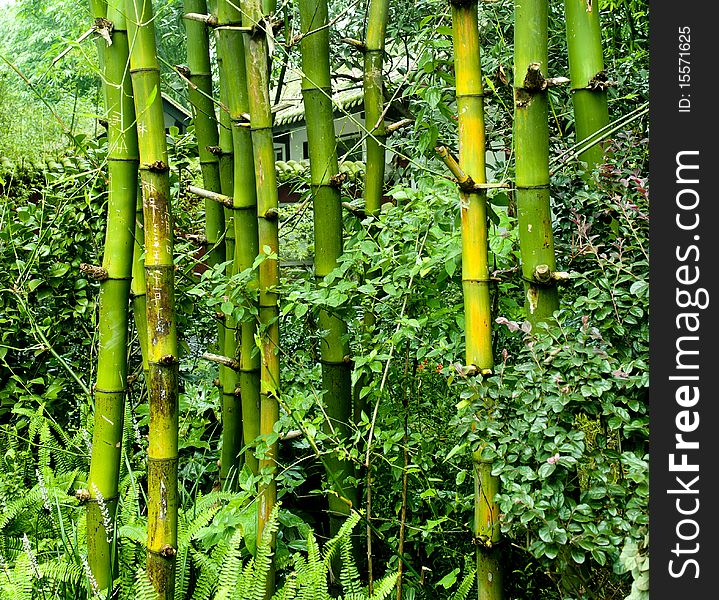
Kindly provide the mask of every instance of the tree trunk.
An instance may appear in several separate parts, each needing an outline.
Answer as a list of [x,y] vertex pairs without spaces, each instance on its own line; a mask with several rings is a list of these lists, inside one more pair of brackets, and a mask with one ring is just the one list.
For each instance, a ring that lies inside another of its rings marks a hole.
[[389,9],[389,0],[369,0],[364,58],[363,83],[364,92],[365,126],[369,135],[366,141],[366,154],[365,189],[364,193],[366,214],[376,214],[380,208],[384,189],[386,132],[383,114],[384,108],[384,88],[382,76],[386,31]]
[[[548,56],[547,45],[547,0],[515,0],[515,68],[514,73],[515,105],[514,141],[516,157],[516,193],[522,273],[525,284],[525,307],[528,321],[534,325],[549,318],[560,306],[556,282],[550,276],[555,270],[555,261],[550,202],[548,102],[546,81]],[[538,271],[549,276],[542,282]]]
[[175,557],[177,550],[177,521],[178,391],[179,365],[174,303],[173,229],[168,171],[168,162],[161,91],[159,62],[157,58],[152,4],[150,0],[125,0],[131,51],[130,63],[137,121],[145,235],[145,274],[147,291],[146,306],[148,337],[148,391],[150,410],[148,457],[148,575],[161,600],[174,600]]
[[102,48],[102,69],[105,104],[108,126],[108,161],[109,181],[106,238],[102,266],[107,276],[100,284],[99,309],[99,339],[92,452],[88,482],[90,497],[87,514],[88,562],[101,591],[112,586],[115,563],[112,525],[116,514],[122,443],[124,408],[127,382],[127,357],[129,302],[133,257],[134,222],[137,193],[138,146],[131,86],[127,71],[128,43],[124,12],[111,1],[106,12],[94,12],[95,19],[106,18],[113,24],[111,36],[112,44]]
[[[260,436],[267,442],[268,450],[259,462],[259,470],[270,480],[262,485],[258,511],[258,540],[266,526],[277,495],[275,475],[277,467],[278,436],[273,429],[279,418],[280,369],[279,360],[279,309],[278,302],[279,268],[278,225],[279,209],[272,130],[272,117],[269,94],[268,43],[265,28],[269,25],[264,17],[260,0],[247,0],[242,3],[243,24],[253,29],[245,38],[245,51],[257,198],[258,233],[260,253],[265,256],[259,267],[259,309],[261,356],[260,387]],[[274,589],[274,569],[267,578],[266,597],[270,598]]]
[[[340,189],[336,177],[339,172],[331,94],[329,33],[327,0],[301,0],[299,3],[302,39],[301,45],[303,78],[302,87],[310,162],[311,188],[314,210],[315,276],[319,282],[336,267],[343,248],[342,213]],[[319,312],[319,329],[328,333],[321,343],[322,389],[328,420],[326,430],[341,439],[347,436],[353,415],[352,404],[351,371],[346,323],[326,310]],[[330,487],[340,496],[329,495],[330,528],[331,536],[335,535],[350,512],[350,506],[357,507],[359,499],[356,487],[346,484],[346,479],[354,474],[352,464],[334,453],[325,460]]]
[[[234,30],[218,30],[219,50],[223,58],[223,80],[234,151],[233,223],[234,245],[234,272],[238,273],[251,268],[258,253],[257,210],[252,140],[245,116],[249,110],[246,70],[244,60],[244,41],[241,32]],[[223,459],[234,455],[234,470],[240,467],[239,455],[242,446],[251,442],[259,435],[260,386],[259,357],[255,343],[256,324],[254,314],[248,309],[242,323],[231,323],[240,339],[239,348],[226,347],[226,355],[239,358],[240,368],[237,381],[242,395],[232,398],[225,393],[225,407],[232,401],[231,408],[240,427],[235,426],[231,432],[223,430]],[[240,11],[228,0],[221,0],[218,4],[218,25],[240,23],[242,18]],[[245,462],[254,474],[259,470],[254,451],[248,450],[245,455]]]
[[[475,185],[486,183],[485,160],[485,134],[477,1],[458,0],[452,6],[453,39],[459,136],[459,165],[474,185],[461,186],[462,273],[465,321],[466,363],[475,366],[481,375],[490,375],[493,368],[491,329],[491,307],[489,290],[488,241],[486,190]],[[499,540],[498,508],[494,500],[498,485],[497,479],[491,476],[491,464],[481,459],[481,448],[473,453],[475,487],[473,531],[477,548],[477,576],[479,600],[498,600],[502,598],[502,574],[495,545]]]
[[[609,123],[606,89],[606,76],[603,57],[598,0],[564,0],[570,75],[575,121],[575,132],[576,142],[582,141]],[[591,171],[593,167],[603,161],[603,149],[600,144],[596,144],[579,155],[580,159],[587,163],[587,171]]]

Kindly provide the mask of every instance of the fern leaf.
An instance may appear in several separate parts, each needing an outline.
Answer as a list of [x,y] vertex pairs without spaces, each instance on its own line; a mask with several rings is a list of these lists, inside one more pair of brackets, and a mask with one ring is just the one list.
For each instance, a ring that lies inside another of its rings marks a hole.
[[260,543],[258,544],[254,566],[255,572],[255,579],[258,583],[254,588],[254,593],[253,600],[264,600],[265,596],[265,582],[269,576],[272,565],[273,547],[272,543],[279,526],[279,515],[280,503],[276,503],[273,507],[268,520],[262,533]]
[[81,566],[65,560],[53,560],[39,565],[39,570],[42,578],[50,581],[54,584],[60,583],[73,586],[80,586],[84,580],[85,576],[85,572]]
[[135,578],[135,585],[133,589],[134,597],[135,600],[160,600],[144,569],[140,568],[138,571]]
[[230,549],[225,558],[219,577],[219,586],[216,600],[229,600],[233,597],[233,593],[235,589],[239,588],[239,581],[242,574],[242,559],[241,548],[243,539],[241,530],[238,529],[233,535],[230,545]]
[[333,538],[326,542],[323,549],[323,560],[326,566],[329,567],[336,554],[342,539],[350,536],[352,531],[359,521],[362,516],[357,512],[354,511],[347,517],[337,533]]
[[473,566],[471,558],[465,561],[465,574],[460,585],[453,595],[451,600],[466,600],[468,597],[474,586],[476,572],[476,568]]
[[374,593],[372,595],[368,600],[386,600],[395,588],[398,576],[398,573],[391,573],[383,578],[378,582],[375,583]]
[[348,533],[341,539],[340,548],[340,555],[342,563],[340,574],[340,580],[343,590],[348,598],[353,595],[359,595],[362,590],[359,573],[356,566],[352,551],[352,543]]
[[271,600],[296,600],[297,589],[298,585],[297,574],[293,571],[288,576],[282,588],[273,595]]

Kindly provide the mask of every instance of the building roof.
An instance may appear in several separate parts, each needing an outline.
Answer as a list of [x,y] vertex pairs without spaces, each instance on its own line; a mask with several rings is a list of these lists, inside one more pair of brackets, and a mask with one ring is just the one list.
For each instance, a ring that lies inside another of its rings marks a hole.
[[[305,112],[301,92],[301,78],[292,81],[287,81],[281,97],[280,104],[289,104],[286,108],[280,110],[275,114],[274,126],[285,126],[303,121]],[[364,93],[361,84],[353,83],[350,88],[346,86],[334,90],[332,95],[333,107],[335,111],[348,112],[362,105]]]

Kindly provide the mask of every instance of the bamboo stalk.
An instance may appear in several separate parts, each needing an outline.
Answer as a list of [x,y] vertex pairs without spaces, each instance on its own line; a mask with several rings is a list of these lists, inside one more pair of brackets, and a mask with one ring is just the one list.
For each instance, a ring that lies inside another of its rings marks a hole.
[[525,292],[525,307],[527,318],[533,325],[550,317],[559,307],[559,298],[556,281],[540,282],[534,276],[535,269],[540,265],[546,265],[550,271],[555,271],[555,259],[550,202],[548,101],[545,80],[548,60],[547,37],[548,4],[546,0],[515,0],[515,73],[514,77],[515,107],[514,139],[516,162],[516,193],[521,261]]
[[[220,114],[219,143],[219,158],[221,185],[225,219],[225,243],[227,266],[226,275],[229,279],[238,271],[235,263],[236,251],[234,198],[234,145],[231,120],[228,108],[230,85],[228,76],[238,61],[238,57],[226,54],[222,39],[224,33],[219,26],[220,22],[220,11],[226,10],[226,2],[218,1],[213,8],[216,12],[217,26],[215,30],[221,107]],[[220,373],[223,430],[222,437],[222,450],[220,460],[220,479],[223,487],[232,486],[237,480],[237,471],[239,464],[239,450],[242,446],[241,400],[239,396],[240,375],[237,371],[221,366]],[[230,316],[225,319],[227,334],[224,339],[223,353],[234,360],[238,360],[238,349],[236,326],[234,319]]]
[[[193,119],[204,188],[212,192],[220,192],[220,177],[218,156],[209,149],[218,146],[219,140],[217,122],[212,94],[212,79],[207,22],[188,20],[186,15],[187,50],[189,73],[188,98],[193,111]],[[224,214],[222,208],[209,199],[205,204],[205,234],[209,247],[209,259],[207,263],[211,266],[225,261],[222,237],[224,230]],[[206,0],[185,0],[184,9],[186,13],[198,13],[206,16],[207,8]]]
[[369,0],[366,36],[364,51],[363,83],[364,93],[365,126],[369,134],[366,141],[365,208],[368,214],[375,214],[380,210],[384,187],[385,163],[385,146],[387,134],[384,121],[384,102],[382,74],[386,32],[389,9],[389,0]]
[[[384,118],[384,85],[382,75],[383,70],[386,32],[389,10],[389,0],[369,0],[367,16],[367,26],[364,43],[350,39],[342,40],[363,52],[363,86],[365,117],[365,128],[368,133],[365,150],[364,209],[366,215],[376,217],[380,212],[384,189],[385,163],[386,154],[385,150],[387,134]],[[362,396],[362,390],[370,384],[370,374],[361,373],[355,385],[353,396],[355,421],[360,421],[362,411],[366,411],[366,396]],[[363,314],[362,334],[363,338],[371,337],[375,327],[376,317],[372,307]],[[363,276],[372,277],[372,269],[367,269]],[[369,527],[367,532],[368,540],[371,535]],[[369,233],[374,234],[372,226]]]
[[[570,76],[575,119],[575,137],[577,141],[585,139],[608,124],[609,120],[603,55],[598,0],[564,0]],[[578,158],[587,163],[587,171],[591,171],[594,166],[603,160],[604,153],[601,145],[595,145],[583,151]]]
[[[482,373],[492,372],[493,364],[489,283],[486,190],[479,185],[470,190],[460,188],[462,248],[462,274],[465,320],[466,365],[475,367]],[[456,0],[452,5],[453,38],[459,137],[459,166],[476,184],[486,183],[484,106],[479,37],[477,0]],[[494,500],[497,479],[491,476],[491,465],[481,460],[481,448],[473,453],[475,486],[473,531],[477,549],[478,600],[498,600],[502,598],[502,573],[495,546],[499,539],[498,508]]]
[[145,235],[145,276],[147,289],[146,306],[148,337],[148,392],[150,408],[150,420],[148,454],[148,503],[147,574],[161,600],[174,600],[175,560],[177,549],[177,520],[178,392],[179,366],[174,304],[173,236],[167,152],[160,82],[160,70],[156,50],[153,12],[151,0],[125,0],[131,52],[130,63],[137,121]]
[[[279,353],[279,322],[278,289],[279,283],[278,200],[272,131],[272,117],[269,92],[269,53],[265,20],[261,0],[247,0],[242,3],[243,25],[254,28],[253,34],[245,34],[245,54],[256,184],[259,249],[267,257],[259,264],[259,333],[261,349],[260,392],[260,436],[266,440],[269,448],[267,454],[259,461],[259,471],[271,480],[262,486],[258,510],[258,539],[262,534],[277,498],[275,477],[278,445],[274,427],[279,418],[279,382],[280,376]],[[266,597],[270,598],[274,589],[274,569],[267,578]]]
[[[330,56],[327,0],[303,0],[299,3],[301,26],[301,47],[303,76],[302,91],[306,118],[314,218],[315,258],[315,276],[319,281],[336,268],[343,249],[342,214],[340,188],[332,182],[339,172],[331,95]],[[347,436],[353,415],[352,406],[351,370],[346,323],[325,310],[319,312],[319,330],[328,332],[321,343],[322,387],[327,417],[326,430],[343,438]],[[357,507],[359,500],[357,488],[347,484],[347,479],[354,474],[352,464],[333,453],[325,461],[329,481],[337,495],[329,494],[330,534],[335,535],[350,512],[350,507]]]
[[[220,0],[218,4],[218,36],[219,50],[223,57],[223,71],[233,147],[234,169],[233,203],[234,271],[241,272],[251,268],[258,254],[258,232],[256,187],[253,156],[252,134],[246,126],[249,109],[244,41],[242,33],[233,29],[223,28],[223,24],[241,22],[242,16],[237,6],[227,0]],[[239,469],[239,455],[244,442],[247,446],[259,436],[260,412],[260,361],[255,342],[256,324],[253,311],[248,311],[242,323],[231,323],[238,330],[239,344],[235,346],[235,354],[239,350],[240,367],[237,379],[241,395],[233,398],[225,395],[225,405],[230,406],[238,424],[231,431],[223,432],[223,456],[228,461],[234,458],[232,469]],[[243,458],[251,472],[258,473],[258,462],[253,451],[249,447]],[[233,349],[227,347],[226,354]],[[254,278],[250,285],[256,285]]]
[[138,145],[131,85],[128,70],[128,41],[124,16],[114,0],[105,8],[93,2],[96,20],[107,16],[113,23],[111,43],[102,49],[103,88],[108,125],[108,168],[109,176],[107,221],[103,265],[107,277],[100,283],[99,310],[99,339],[92,451],[88,481],[89,502],[87,516],[88,563],[99,588],[104,590],[112,587],[115,562],[112,524],[103,519],[103,511],[113,520],[116,513],[127,380],[128,306],[132,273],[134,224],[137,191]]

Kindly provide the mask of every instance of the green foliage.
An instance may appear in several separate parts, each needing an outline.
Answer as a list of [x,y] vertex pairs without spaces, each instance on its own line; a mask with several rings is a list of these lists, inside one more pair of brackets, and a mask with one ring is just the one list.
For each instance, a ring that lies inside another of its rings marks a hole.
[[465,410],[460,426],[470,450],[482,443],[484,457],[492,460],[494,473],[502,480],[499,502],[503,531],[515,539],[526,540],[524,550],[549,568],[556,583],[569,598],[611,598],[610,592],[590,592],[586,585],[591,572],[618,565],[621,545],[642,542],[647,521],[648,481],[648,256],[647,194],[645,181],[623,161],[628,156],[637,157],[631,138],[613,148],[611,161],[598,173],[598,188],[573,196],[569,220],[575,229],[565,257],[572,271],[572,287],[564,290],[564,306],[553,321],[532,331],[528,324],[499,317],[504,360],[495,376],[483,381],[466,379],[458,383],[464,387],[458,407]]
[[[259,593],[260,572],[274,559],[280,584],[275,598],[367,598],[365,559],[351,544],[362,543],[355,512],[338,536],[329,540],[323,507],[329,488],[320,461],[335,449],[355,465],[360,487],[371,486],[374,572],[381,566],[391,574],[374,581],[374,599],[391,595],[402,541],[404,599],[467,599],[474,591],[474,570],[464,559],[473,554],[470,526],[472,483],[469,453],[481,443],[502,482],[501,507],[510,598],[646,598],[648,297],[646,148],[645,131],[622,132],[605,146],[608,158],[588,186],[571,164],[562,166],[552,179],[555,242],[560,268],[572,274],[555,321],[533,332],[525,325],[512,188],[490,190],[490,241],[497,375],[484,381],[464,378],[459,197],[432,150],[438,141],[456,149],[456,113],[448,5],[434,0],[392,3],[387,63],[400,74],[387,84],[394,108],[414,116],[414,126],[388,138],[397,163],[388,182],[389,201],[375,220],[345,212],[345,253],[336,271],[318,282],[304,263],[312,259],[310,192],[302,172],[291,180],[303,200],[280,213],[282,413],[276,436],[298,429],[301,437],[281,442],[279,494],[286,508],[276,513],[277,547],[274,557],[255,534],[257,478],[241,473],[238,494],[216,491],[221,424],[215,365],[201,359],[216,330],[216,315],[255,316],[250,271],[224,279],[224,265],[206,271],[195,236],[203,234],[203,202],[183,191],[198,173],[194,136],[168,131],[176,240],[178,324],[182,347],[180,409],[180,512],[176,598],[206,599]],[[81,262],[98,264],[104,229],[104,142],[91,118],[97,113],[95,47],[71,42],[89,25],[88,10],[67,9],[66,0],[24,1],[0,17],[0,50],[31,78],[35,93],[7,66],[0,67],[0,155],[0,208],[0,598],[97,598],[84,564],[84,509],[73,495],[86,478],[91,411],[88,390],[93,377],[97,284],[80,271]],[[145,573],[146,501],[144,494],[148,412],[135,339],[130,355],[134,370],[125,419],[121,492],[115,526],[119,599],[155,598]],[[511,182],[512,3],[484,3],[480,18],[485,76],[489,180]],[[603,16],[608,76],[619,84],[608,91],[613,117],[627,113],[647,98],[646,4],[606,0]],[[348,323],[354,382],[360,380],[358,417],[345,440],[327,431],[317,358],[324,334],[315,327],[320,309],[338,315]],[[184,61],[181,1],[158,2],[156,23],[163,61],[163,82],[180,101],[185,85],[167,66]],[[334,64],[358,67],[360,57],[338,42],[340,37],[362,38],[363,24],[344,3],[332,3]],[[553,156],[569,146],[573,126],[569,90],[554,87],[550,94]],[[550,6],[550,75],[566,73],[561,3]],[[73,139],[70,158],[52,155],[60,167],[35,168],[47,150],[65,146],[69,138],[39,98],[49,99],[69,129],[91,134]],[[282,44],[292,27],[278,32],[273,77],[297,61]],[[355,183],[343,187],[343,201],[360,210],[361,189]],[[48,73],[47,65],[68,43],[74,46],[58,68]],[[373,332],[362,328],[368,310],[377,316]],[[250,444],[262,455],[267,443]]]

